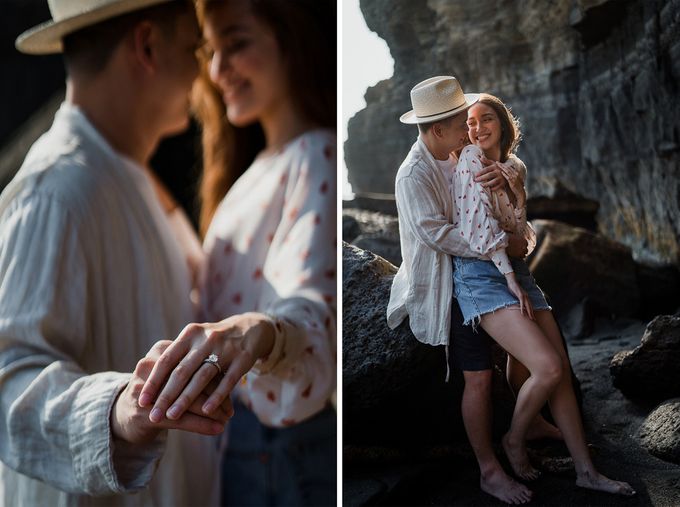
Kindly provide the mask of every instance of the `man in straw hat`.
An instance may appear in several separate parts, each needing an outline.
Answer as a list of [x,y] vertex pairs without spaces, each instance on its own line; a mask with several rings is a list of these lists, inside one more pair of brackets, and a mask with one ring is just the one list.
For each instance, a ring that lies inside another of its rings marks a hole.
[[[490,339],[480,328],[478,335],[468,326],[462,326],[462,316],[457,302],[453,301],[453,277],[451,256],[475,257],[453,219],[455,207],[448,186],[457,161],[454,154],[467,144],[467,109],[478,100],[478,94],[464,94],[456,78],[449,76],[437,76],[417,84],[411,91],[412,110],[401,116],[402,123],[418,125],[419,136],[396,174],[396,201],[398,210],[401,248],[403,260],[393,281],[387,312],[388,325],[394,329],[408,316],[411,330],[419,341],[432,345],[445,345],[447,354],[447,379],[449,370],[448,347],[452,344],[455,363],[463,372],[465,383],[462,404],[462,414],[467,434],[480,466],[480,485],[482,490],[508,503],[524,503],[531,498],[531,490],[506,475],[494,453],[491,436],[491,392],[492,370]],[[500,240],[511,256],[524,257],[527,247],[524,239],[502,232]],[[493,189],[499,188],[504,182],[495,164],[490,164],[478,174],[477,181]]]
[[20,51],[32,54],[63,53],[68,76],[67,95],[49,131],[34,144],[17,175],[0,196],[0,472],[0,505],[209,505],[218,503],[218,448],[214,436],[221,432],[232,411],[227,403],[213,419],[203,416],[199,403],[181,419],[151,423],[148,410],[138,407],[137,397],[155,362],[169,342],[153,343],[160,338],[177,336],[185,324],[193,320],[188,268],[149,178],[148,161],[162,137],[184,130],[188,123],[188,94],[199,69],[194,54],[200,38],[192,2],[184,0],[48,0],[53,19],[22,34],[15,44]]

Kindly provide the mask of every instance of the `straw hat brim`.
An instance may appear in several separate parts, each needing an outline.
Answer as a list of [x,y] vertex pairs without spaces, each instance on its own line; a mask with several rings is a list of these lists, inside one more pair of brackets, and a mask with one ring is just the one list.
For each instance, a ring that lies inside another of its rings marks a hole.
[[80,14],[56,22],[51,20],[36,26],[24,32],[16,39],[15,44],[16,49],[23,53],[29,54],[40,55],[59,53],[63,51],[62,38],[66,35],[87,27],[117,16],[170,1],[172,0],[121,0],[109,4],[85,11]]
[[400,122],[407,124],[414,124],[429,123],[444,119],[455,115],[466,110],[479,100],[480,94],[474,93],[465,93],[465,103],[457,108],[434,115],[423,117],[419,117],[416,115],[414,110],[409,111],[400,117]]

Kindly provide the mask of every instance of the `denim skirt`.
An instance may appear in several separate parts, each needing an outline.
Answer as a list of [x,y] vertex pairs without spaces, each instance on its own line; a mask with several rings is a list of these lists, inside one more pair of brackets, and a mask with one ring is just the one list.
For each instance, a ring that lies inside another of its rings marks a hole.
[[[492,261],[472,258],[453,257],[454,296],[458,301],[463,317],[463,325],[470,325],[477,326],[482,315],[486,314],[505,307],[519,305],[519,300],[510,292],[504,275],[500,272]],[[543,293],[536,283],[527,266],[523,260],[510,259],[515,274],[520,285],[527,293],[534,310],[551,310]]]

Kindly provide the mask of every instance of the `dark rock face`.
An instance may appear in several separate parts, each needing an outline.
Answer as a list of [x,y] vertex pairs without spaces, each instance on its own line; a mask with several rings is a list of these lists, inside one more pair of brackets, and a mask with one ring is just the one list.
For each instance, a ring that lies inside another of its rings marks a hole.
[[594,234],[583,229],[552,221],[537,220],[533,222],[538,238],[538,245],[530,261],[530,269],[542,290],[549,296],[556,315],[561,318],[571,309],[589,299],[587,313],[593,314],[592,309],[601,308],[599,314],[623,316],[631,316],[639,309],[639,300],[635,266],[629,249],[599,234]]
[[350,208],[343,210],[343,240],[351,243],[359,248],[377,254],[396,266],[400,265],[402,261],[398,221],[396,217],[381,213]]
[[637,258],[676,264],[680,256],[680,132],[676,123],[680,113],[680,36],[680,0],[559,0],[551,2],[528,0],[509,2],[498,0],[361,0],[361,7],[369,27],[386,40],[395,61],[394,77],[377,84],[366,92],[367,107],[350,120],[345,156],[355,193],[393,193],[395,173],[417,135],[416,127],[400,124],[399,115],[410,109],[409,90],[426,77],[445,74],[458,76],[465,91],[487,91],[502,97],[522,120],[524,137],[518,153],[528,166],[530,195],[547,195],[546,180],[557,179],[568,189],[601,205],[597,216],[600,232],[631,247]]
[[680,328],[680,316],[658,316],[648,326],[641,340],[640,345],[631,351],[623,351],[616,354],[611,360],[610,369],[614,386],[621,390],[624,395],[648,402],[659,402],[669,398],[680,396]]
[[[445,411],[446,390],[444,385],[446,363],[443,347],[434,347],[422,344],[414,338],[406,321],[395,330],[389,330],[386,320],[386,310],[391,284],[396,268],[385,260],[369,252],[343,244],[343,391],[344,409],[343,434],[345,443],[369,443],[373,445],[384,443],[398,443],[408,434],[408,438],[431,438],[433,434],[424,430],[430,419],[437,421],[432,408],[440,407],[439,421]],[[438,405],[432,401],[439,397]]]
[[553,178],[543,178],[547,192],[541,195],[534,195],[527,200],[527,215],[529,220],[540,219],[554,220],[564,222],[574,226],[583,228],[593,232],[597,230],[596,216],[599,208],[599,202],[579,195],[564,187],[560,181]]
[[676,398],[668,400],[660,405],[648,416],[640,430],[639,435],[643,446],[653,455],[662,459],[675,463],[680,464],[680,398]]

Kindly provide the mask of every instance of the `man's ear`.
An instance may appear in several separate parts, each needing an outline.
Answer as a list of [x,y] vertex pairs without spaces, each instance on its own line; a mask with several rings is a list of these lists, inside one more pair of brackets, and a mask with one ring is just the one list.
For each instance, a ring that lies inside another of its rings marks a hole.
[[154,72],[156,68],[156,56],[155,52],[156,32],[156,27],[148,21],[144,21],[137,24],[133,30],[132,37],[132,42],[134,56],[137,63],[142,69],[150,73]]
[[442,136],[442,127],[441,123],[436,123],[432,126],[432,130],[436,137],[441,138]]

